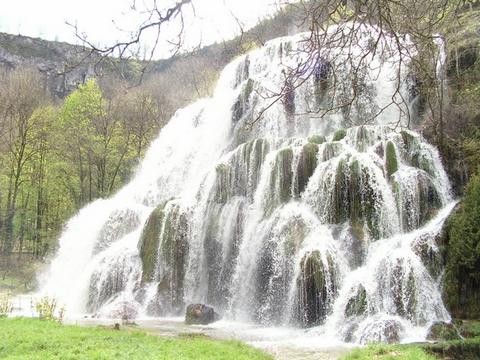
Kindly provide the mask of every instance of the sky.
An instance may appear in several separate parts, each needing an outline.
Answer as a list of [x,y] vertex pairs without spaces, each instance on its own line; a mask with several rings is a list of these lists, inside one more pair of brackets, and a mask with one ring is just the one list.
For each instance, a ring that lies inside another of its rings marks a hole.
[[[74,28],[66,24],[76,25],[80,33],[84,34],[88,40],[96,45],[108,45],[131,36],[132,31],[145,19],[145,14],[141,11],[148,8],[154,0],[4,0],[0,0],[0,31],[9,33],[79,44],[80,40],[76,38]],[[279,8],[279,0],[192,0],[193,8],[189,6],[185,11],[185,34],[184,39],[187,49],[200,45],[204,45],[232,38],[241,31],[236,19],[241,22],[245,30],[256,24],[260,19],[273,13]],[[147,34],[143,46],[143,53],[147,53],[154,39],[154,34]],[[175,24],[171,24],[170,29],[165,29],[164,40],[176,37]],[[167,56],[168,52],[165,42],[155,54],[156,58]],[[175,3],[175,0],[156,0],[159,5]],[[131,6],[135,2],[137,11],[132,11]]]

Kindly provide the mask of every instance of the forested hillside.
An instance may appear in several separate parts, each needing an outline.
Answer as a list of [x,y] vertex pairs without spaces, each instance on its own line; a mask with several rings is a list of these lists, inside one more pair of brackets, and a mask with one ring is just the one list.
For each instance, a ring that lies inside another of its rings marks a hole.
[[66,220],[87,203],[95,199],[110,196],[130,178],[149,143],[177,109],[199,98],[210,94],[220,71],[231,59],[255,47],[262,46],[267,40],[296,31],[301,18],[299,9],[289,7],[233,40],[201,48],[191,53],[179,55],[173,58],[145,63],[141,61],[104,58],[82,47],[13,35],[0,34],[0,137],[0,248],[3,255],[27,253],[39,258],[55,249],[55,241]]

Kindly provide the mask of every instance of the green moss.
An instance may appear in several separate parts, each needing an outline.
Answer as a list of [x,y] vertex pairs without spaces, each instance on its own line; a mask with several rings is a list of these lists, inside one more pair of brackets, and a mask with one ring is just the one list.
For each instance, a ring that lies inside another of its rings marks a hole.
[[480,227],[480,175],[475,175],[470,181],[466,189],[465,195],[460,207],[450,218],[447,225],[446,268],[444,287],[445,291],[446,304],[454,316],[462,318],[470,318],[474,319],[480,317],[480,235],[479,231]]
[[318,145],[312,143],[308,143],[303,146],[297,167],[297,173],[295,191],[295,193],[298,197],[304,190],[317,165]]
[[333,158],[334,157],[339,155],[342,149],[342,145],[340,143],[334,142],[327,142],[323,147],[322,161],[327,161]]
[[407,151],[411,149],[416,140],[415,136],[410,133],[411,132],[405,131],[401,131],[401,134],[400,132],[404,145],[405,149],[407,149]]
[[244,158],[243,161],[245,165],[246,169],[247,177],[245,186],[245,190],[248,186],[248,182],[255,187],[256,187],[260,179],[261,171],[266,155],[269,151],[270,146],[267,140],[263,139],[255,139],[245,144]]
[[271,177],[271,188],[273,192],[274,203],[270,205],[274,207],[279,203],[283,203],[288,202],[291,198],[291,192],[293,177],[292,168],[293,154],[293,150],[290,148],[286,148],[279,151],[275,159],[275,163]]
[[301,274],[297,280],[297,294],[296,298],[297,320],[304,326],[312,326],[320,324],[324,321],[331,309],[332,301],[337,290],[337,285],[335,281],[335,265],[333,259],[328,255],[326,259],[326,263],[322,262],[322,257],[319,251],[314,251],[305,255],[300,264]]
[[250,104],[250,96],[253,90],[254,86],[254,82],[252,79],[248,79],[244,85],[237,100],[234,105],[233,110],[233,121],[234,123],[240,120],[245,114],[249,108]]
[[459,332],[455,325],[451,323],[439,322],[435,322],[429,328],[427,336],[427,340],[442,341],[458,340],[462,338],[461,337]]
[[326,140],[325,136],[317,135],[313,135],[308,138],[308,142],[319,145],[324,143]]
[[422,262],[432,277],[432,278],[436,279],[442,274],[444,267],[444,260],[441,251],[434,251],[429,244],[428,240],[428,236],[424,237],[421,237],[416,240],[412,247],[413,252],[418,256],[419,256]]
[[345,129],[341,129],[336,131],[332,139],[332,141],[339,141],[343,139],[346,135],[346,131]]
[[356,147],[359,151],[363,152],[367,150],[370,144],[370,134],[367,127],[365,126],[359,126],[356,132]]
[[186,258],[188,251],[188,241],[187,237],[188,231],[188,222],[186,217],[178,205],[173,204],[164,208],[164,216],[163,227],[160,242],[160,261],[164,269],[163,278],[158,280],[161,286],[160,290],[166,300],[165,306],[171,306],[168,312],[179,312],[183,310],[183,283],[184,279]]
[[386,146],[385,153],[385,159],[386,163],[385,165],[387,173],[388,178],[389,177],[398,170],[398,161],[395,146],[391,141],[388,141]]
[[470,338],[479,337],[480,339],[480,320],[456,320],[455,324],[459,330],[461,335],[466,338]]
[[367,294],[365,289],[361,284],[357,290],[356,295],[348,301],[345,310],[345,314],[347,317],[354,316],[361,316],[366,312],[367,308]]
[[474,360],[478,360],[480,352],[480,338],[475,338],[471,339],[461,340],[448,341],[444,341],[434,344],[424,346],[425,351],[433,355],[437,356],[441,359],[453,359]]
[[353,223],[365,223],[371,236],[376,239],[381,237],[381,233],[379,223],[379,218],[376,212],[376,203],[378,195],[375,190],[370,185],[370,173],[368,168],[362,166],[358,160],[353,160],[348,163],[345,159],[341,159],[338,164],[335,177],[335,182],[332,194],[332,208],[330,211],[330,221],[333,223],[342,223],[349,220]]
[[139,250],[142,263],[142,283],[152,281],[154,276],[160,237],[161,228],[164,216],[164,205],[161,205],[154,210],[150,215],[143,229],[139,244]]

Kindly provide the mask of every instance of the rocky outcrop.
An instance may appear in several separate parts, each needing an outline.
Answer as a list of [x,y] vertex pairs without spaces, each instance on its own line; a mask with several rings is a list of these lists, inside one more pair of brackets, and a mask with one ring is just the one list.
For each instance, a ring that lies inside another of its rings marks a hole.
[[185,323],[189,325],[197,324],[202,325],[206,325],[216,321],[220,319],[220,315],[215,312],[213,308],[203,304],[191,304],[187,306],[185,318]]
[[98,54],[82,46],[74,45],[62,42],[44,40],[25,36],[0,33],[0,67],[8,71],[21,67],[37,69],[45,78],[46,86],[54,97],[63,98],[87,80],[91,78],[99,78],[113,75],[120,70],[127,80],[132,80],[137,76],[133,62],[114,60],[110,58],[103,58]]

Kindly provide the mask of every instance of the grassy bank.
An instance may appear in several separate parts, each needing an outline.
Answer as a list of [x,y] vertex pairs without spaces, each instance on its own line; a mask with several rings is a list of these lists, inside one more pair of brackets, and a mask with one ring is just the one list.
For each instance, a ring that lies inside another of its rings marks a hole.
[[0,359],[7,359],[139,359],[158,359],[167,360],[210,359],[215,360],[224,359],[265,360],[273,358],[263,352],[236,341],[221,341],[198,336],[176,338],[160,337],[149,335],[137,330],[116,330],[108,328],[94,328],[74,326],[66,326],[53,322],[34,319],[18,318],[9,319],[1,318],[0,323],[1,334],[0,339]]
[[368,360],[372,359],[383,360],[388,360],[392,359],[399,360],[433,360],[437,359],[448,360],[455,359],[472,360],[476,360],[480,359],[480,321],[465,321],[457,326],[464,339],[462,340],[444,341],[428,344],[383,345],[377,344],[373,344],[363,348],[359,348],[354,350],[345,356],[342,360]]
[[438,358],[428,353],[419,345],[371,345],[364,348],[359,348],[354,350],[345,356],[342,360],[369,360],[373,359],[380,360],[388,360],[392,359],[399,360],[434,360]]

